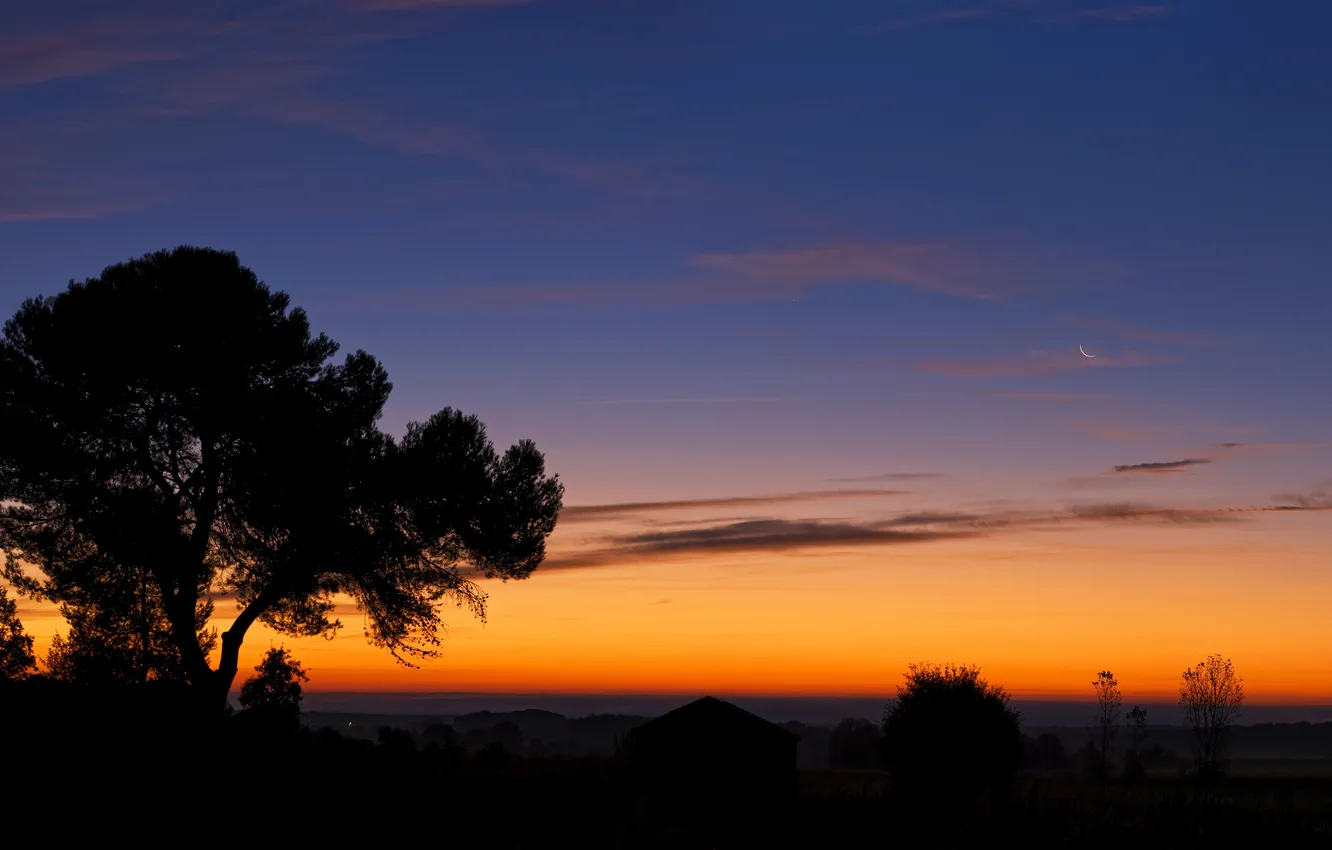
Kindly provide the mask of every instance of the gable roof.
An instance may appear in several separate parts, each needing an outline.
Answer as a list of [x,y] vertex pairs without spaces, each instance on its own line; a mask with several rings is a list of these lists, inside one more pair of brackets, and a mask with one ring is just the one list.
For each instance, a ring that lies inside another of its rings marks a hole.
[[762,718],[729,702],[710,696],[706,696],[668,712],[635,728],[631,733],[638,737],[651,737],[677,730],[724,727],[735,730],[742,730],[757,734],[774,736],[778,734],[795,739],[800,737],[786,728]]

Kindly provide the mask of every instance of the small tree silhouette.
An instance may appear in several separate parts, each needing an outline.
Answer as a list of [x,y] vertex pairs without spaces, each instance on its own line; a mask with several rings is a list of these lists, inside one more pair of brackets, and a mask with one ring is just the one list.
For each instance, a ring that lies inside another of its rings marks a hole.
[[16,601],[10,598],[5,587],[0,585],[0,680],[9,680],[22,678],[28,675],[35,667],[35,658],[33,654],[33,638],[26,634],[18,617]]
[[247,710],[254,709],[269,712],[283,712],[299,714],[302,702],[302,682],[308,682],[308,675],[284,647],[268,649],[260,663],[254,668],[257,674],[243,684],[239,698],[242,707]]
[[1010,707],[1008,694],[999,686],[988,684],[976,666],[912,664],[883,721],[885,763],[893,775],[898,793],[940,803],[973,799],[986,789],[1003,789],[1020,765],[1022,754],[1020,715]]
[[1092,682],[1097,700],[1096,723],[1099,734],[1098,758],[1096,762],[1096,773],[1102,777],[1108,775],[1111,767],[1111,749],[1118,730],[1123,701],[1117,680],[1111,671],[1103,670],[1098,673],[1096,680]]
[[1236,674],[1232,661],[1214,653],[1192,668],[1184,671],[1181,677],[1179,704],[1193,733],[1193,750],[1195,765],[1199,775],[1205,777],[1217,777],[1225,772],[1225,752],[1230,730],[1240,713],[1244,697],[1243,680]]

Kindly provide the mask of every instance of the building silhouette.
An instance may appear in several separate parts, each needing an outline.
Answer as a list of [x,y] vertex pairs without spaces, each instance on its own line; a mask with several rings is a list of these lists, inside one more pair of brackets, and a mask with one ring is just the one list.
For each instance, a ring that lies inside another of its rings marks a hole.
[[637,787],[653,802],[682,803],[721,812],[739,813],[768,810],[791,801],[797,790],[797,735],[728,702],[712,697],[703,697],[632,729],[622,742],[621,754],[626,760]]

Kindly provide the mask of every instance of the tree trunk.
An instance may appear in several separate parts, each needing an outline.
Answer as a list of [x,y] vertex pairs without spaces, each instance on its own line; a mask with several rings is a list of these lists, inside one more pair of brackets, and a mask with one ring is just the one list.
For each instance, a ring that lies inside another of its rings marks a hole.
[[168,597],[164,592],[163,597],[164,606],[167,610],[171,639],[180,653],[186,678],[192,686],[205,686],[213,677],[213,671],[200,645],[195,625],[194,608],[198,598],[194,595],[181,594],[178,598]]
[[215,698],[218,702],[219,709],[225,709],[230,689],[238,672],[238,660],[240,647],[243,641],[244,633],[236,631],[236,626],[221,634],[221,655],[218,667],[214,674],[216,693]]
[[249,627],[271,606],[274,595],[266,590],[244,607],[229,630],[221,634],[221,652],[217,671],[210,671],[214,686],[217,690],[216,697],[219,710],[224,709],[227,703],[227,696],[238,672],[239,651]]

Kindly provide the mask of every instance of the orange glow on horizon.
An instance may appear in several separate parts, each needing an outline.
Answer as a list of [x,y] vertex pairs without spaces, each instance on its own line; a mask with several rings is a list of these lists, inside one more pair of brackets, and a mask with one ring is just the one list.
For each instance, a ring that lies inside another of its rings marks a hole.
[[[1111,668],[1129,700],[1172,701],[1181,672],[1214,651],[1235,659],[1252,705],[1332,703],[1332,582],[1322,550],[1249,538],[1198,540],[1194,531],[1163,529],[1137,535],[1131,547],[1106,535],[1042,535],[824,553],[744,554],[674,559],[537,574],[527,582],[489,583],[490,617],[485,625],[450,609],[442,656],[410,670],[362,639],[358,614],[343,617],[345,628],[335,640],[291,639],[254,627],[242,648],[240,684],[268,645],[285,644],[311,673],[310,691],[680,694],[713,693],[801,696],[891,696],[911,661],[976,663],[987,678],[1021,699],[1089,699],[1096,670]],[[63,623],[53,610],[35,610],[28,604],[25,622],[43,651]]]

